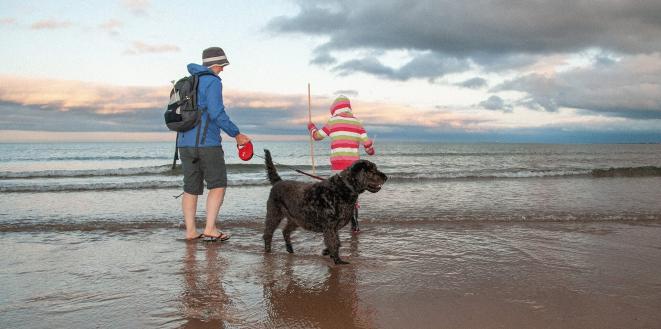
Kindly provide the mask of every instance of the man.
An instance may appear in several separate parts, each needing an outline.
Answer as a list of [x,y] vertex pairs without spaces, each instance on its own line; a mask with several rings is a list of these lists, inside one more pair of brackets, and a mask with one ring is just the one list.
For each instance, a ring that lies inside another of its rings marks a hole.
[[[216,226],[216,220],[224,199],[225,189],[227,185],[227,176],[220,134],[221,130],[235,138],[238,145],[244,145],[250,141],[249,137],[240,133],[238,128],[230,119],[225,110],[222,95],[222,80],[218,75],[229,63],[223,50],[218,47],[212,47],[204,50],[202,55],[203,65],[190,63],[187,67],[190,74],[199,76],[197,96],[197,105],[203,111],[200,123],[195,128],[185,132],[180,132],[178,138],[178,145],[184,176],[184,192],[182,200],[182,207],[186,229],[186,239],[191,240],[202,238],[206,241],[224,241],[229,239],[229,235],[218,230]],[[203,180],[207,183],[208,195],[206,205],[206,224],[203,233],[198,235],[195,224],[195,219],[198,196],[203,194]]]

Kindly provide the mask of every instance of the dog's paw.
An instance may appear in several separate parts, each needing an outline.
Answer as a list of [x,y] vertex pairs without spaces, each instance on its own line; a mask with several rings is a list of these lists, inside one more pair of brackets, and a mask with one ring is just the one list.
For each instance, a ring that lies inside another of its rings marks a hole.
[[337,259],[334,259],[334,263],[337,265],[341,265],[350,264],[350,263],[339,258],[335,258]]

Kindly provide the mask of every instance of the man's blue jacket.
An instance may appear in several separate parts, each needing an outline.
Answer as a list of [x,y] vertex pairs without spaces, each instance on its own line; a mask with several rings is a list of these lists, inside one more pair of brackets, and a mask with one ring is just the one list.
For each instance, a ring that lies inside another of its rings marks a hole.
[[[220,77],[216,75],[208,68],[204,66],[190,63],[187,67],[190,74],[195,75],[199,75],[203,73],[212,73],[199,76],[197,99],[197,106],[203,111],[201,123],[191,130],[184,132],[180,132],[177,143],[179,147],[196,147],[196,142],[197,130],[200,129],[199,141],[199,147],[211,147],[221,145],[221,140],[220,131],[221,129],[230,136],[234,137],[239,133],[239,129],[230,119],[225,110],[222,95],[222,81]],[[206,137],[202,144],[203,135],[208,120],[208,125]]]

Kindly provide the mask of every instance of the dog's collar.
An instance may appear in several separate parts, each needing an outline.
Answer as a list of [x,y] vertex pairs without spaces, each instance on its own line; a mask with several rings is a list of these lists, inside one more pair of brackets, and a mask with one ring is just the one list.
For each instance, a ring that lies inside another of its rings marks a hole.
[[349,190],[354,194],[358,194],[356,190],[354,188],[346,179],[344,175],[339,175],[342,181]]

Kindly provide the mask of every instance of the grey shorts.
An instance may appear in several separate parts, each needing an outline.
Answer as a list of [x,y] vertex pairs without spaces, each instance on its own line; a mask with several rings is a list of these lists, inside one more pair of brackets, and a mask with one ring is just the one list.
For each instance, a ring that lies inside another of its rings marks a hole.
[[204,186],[202,181],[206,182],[207,189],[222,188],[227,187],[227,179],[226,166],[224,160],[224,153],[222,147],[201,147],[197,149],[193,147],[187,148],[179,148],[179,153],[182,164],[182,168],[184,176],[184,192],[195,195],[202,195]]

